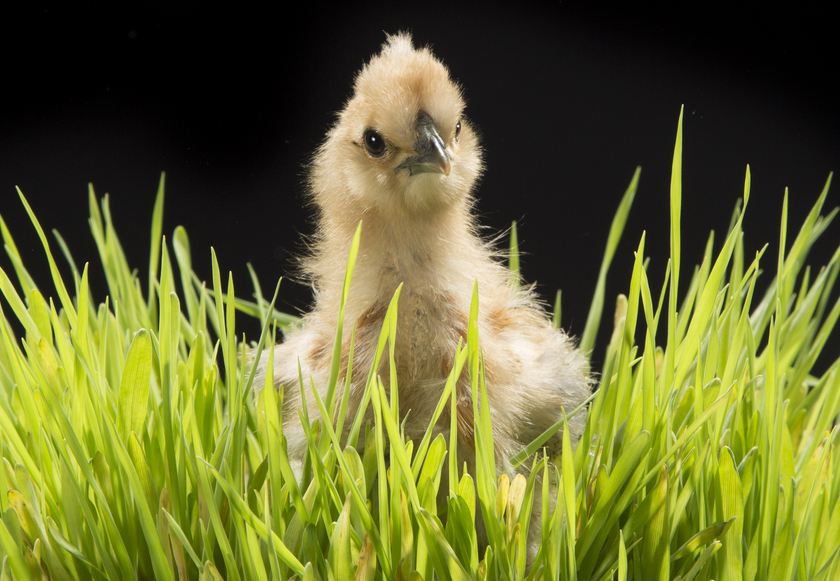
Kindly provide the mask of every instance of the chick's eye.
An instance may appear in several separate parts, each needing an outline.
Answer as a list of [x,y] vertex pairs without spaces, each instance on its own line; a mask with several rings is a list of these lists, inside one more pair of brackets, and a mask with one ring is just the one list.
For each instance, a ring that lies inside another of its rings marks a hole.
[[381,156],[385,151],[386,147],[385,142],[380,133],[372,129],[367,129],[364,133],[363,138],[365,147],[370,155],[377,157]]
[[460,133],[461,131],[461,121],[459,120],[456,125],[455,132],[455,141],[458,142]]

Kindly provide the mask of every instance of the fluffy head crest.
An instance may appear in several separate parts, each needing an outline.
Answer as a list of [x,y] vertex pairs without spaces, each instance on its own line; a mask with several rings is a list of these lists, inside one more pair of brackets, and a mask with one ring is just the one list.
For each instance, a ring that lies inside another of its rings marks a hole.
[[450,79],[449,71],[445,65],[434,57],[427,46],[415,51],[410,34],[402,32],[387,37],[380,54],[374,56],[357,75],[354,88],[357,96],[361,96],[377,110],[398,114],[401,109],[424,110],[435,119],[459,119],[465,105],[460,87]]

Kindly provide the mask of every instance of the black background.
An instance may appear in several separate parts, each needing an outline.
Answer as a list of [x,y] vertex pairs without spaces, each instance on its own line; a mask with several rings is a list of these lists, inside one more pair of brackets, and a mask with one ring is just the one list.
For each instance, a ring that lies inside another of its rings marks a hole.
[[[78,264],[91,261],[95,298],[102,301],[106,290],[88,225],[87,182],[100,194],[111,193],[111,209],[130,263],[146,275],[151,214],[160,171],[166,170],[165,234],[183,224],[190,235],[196,272],[210,280],[210,246],[215,247],[223,272],[233,271],[238,296],[252,293],[245,263],[253,264],[266,289],[289,270],[303,234],[313,231],[302,197],[302,168],[350,94],[354,74],[384,41],[384,32],[412,30],[416,45],[430,44],[465,89],[469,116],[482,132],[487,170],[478,190],[478,211],[490,237],[518,220],[525,275],[550,302],[557,288],[563,289],[563,322],[573,335],[582,333],[613,213],[638,164],[642,166],[641,185],[609,279],[605,323],[594,357],[598,367],[608,335],[614,296],[627,290],[635,247],[646,229],[651,281],[657,294],[667,261],[670,168],[680,105],[685,104],[683,175],[683,279],[686,283],[712,228],[719,248],[750,163],[753,188],[745,226],[747,257],[769,241],[764,267],[774,269],[783,194],[790,187],[790,241],[832,171],[840,169],[840,120],[835,89],[838,61],[837,28],[828,12],[758,8],[717,8],[705,3],[666,8],[623,7],[600,3],[500,3],[469,7],[428,1],[367,4],[297,3],[291,7],[159,2],[36,4],[5,15],[0,25],[3,60],[0,118],[0,209],[32,273],[48,289],[48,263],[13,187],[19,185],[46,229],[57,228],[66,239]],[[306,309],[311,297],[307,288],[283,281],[280,308],[294,312]],[[840,225],[834,225],[815,249],[811,265],[824,265],[840,241]],[[835,185],[827,208],[840,203]],[[840,350],[836,341],[825,364]],[[0,267],[12,270],[5,254]],[[244,327],[255,338],[257,325]]]

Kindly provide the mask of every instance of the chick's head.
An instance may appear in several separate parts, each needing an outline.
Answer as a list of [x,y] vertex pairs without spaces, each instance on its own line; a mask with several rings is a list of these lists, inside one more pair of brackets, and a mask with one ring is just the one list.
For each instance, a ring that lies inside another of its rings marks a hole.
[[401,33],[388,37],[380,53],[372,58],[357,75],[353,95],[315,158],[311,181],[315,202],[325,210],[332,209],[346,214],[351,207],[379,213],[392,218],[425,217],[467,201],[482,168],[481,152],[476,134],[463,114],[465,103],[459,86],[450,79],[448,69],[426,48],[414,49],[409,34]]

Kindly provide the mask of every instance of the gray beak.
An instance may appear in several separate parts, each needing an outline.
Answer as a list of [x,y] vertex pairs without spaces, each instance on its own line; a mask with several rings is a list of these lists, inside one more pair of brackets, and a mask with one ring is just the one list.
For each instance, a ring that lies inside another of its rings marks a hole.
[[450,174],[451,166],[449,156],[445,148],[445,143],[439,134],[431,117],[423,111],[419,111],[416,126],[418,136],[415,142],[415,150],[417,155],[409,157],[395,169],[407,168],[411,175],[422,173],[440,173],[446,176]]

